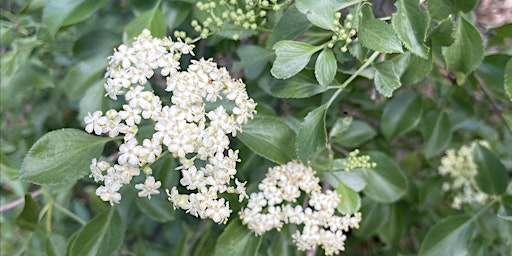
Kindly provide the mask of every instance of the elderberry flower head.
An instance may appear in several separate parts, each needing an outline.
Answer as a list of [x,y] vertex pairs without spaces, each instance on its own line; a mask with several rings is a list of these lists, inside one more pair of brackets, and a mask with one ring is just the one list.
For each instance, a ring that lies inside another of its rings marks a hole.
[[[325,250],[326,255],[337,254],[345,249],[344,244],[346,237],[345,233],[352,228],[358,228],[361,220],[361,213],[356,213],[352,216],[348,215],[340,216],[335,214],[336,208],[341,200],[338,194],[332,190],[323,191],[319,184],[319,178],[315,176],[315,171],[297,161],[293,161],[286,164],[270,168],[266,176],[259,185],[260,192],[251,194],[246,208],[242,209],[239,214],[243,224],[256,233],[257,236],[275,228],[280,230],[284,224],[289,223],[303,226],[302,230],[297,230],[292,237],[299,250],[308,250],[319,244]],[[309,199],[306,205],[297,204],[297,200],[301,195],[304,191]]]
[[469,145],[464,145],[457,151],[450,149],[445,152],[446,155],[441,159],[441,164],[438,169],[439,173],[444,176],[448,176],[451,180],[443,183],[443,191],[450,191],[454,193],[454,197],[451,206],[456,209],[460,209],[463,203],[474,203],[485,204],[489,197],[489,195],[479,189],[476,183],[475,179],[478,169],[473,160],[473,151],[477,143],[486,147],[490,147],[486,141],[482,141],[478,142],[474,142]]
[[[163,155],[169,153],[180,161],[181,165],[177,168],[182,174],[180,184],[192,193],[179,195],[177,186],[168,191],[169,199],[175,207],[184,209],[192,215],[202,218],[210,218],[219,223],[225,223],[230,214],[229,202],[222,198],[218,198],[219,193],[235,193],[240,195],[240,201],[247,197],[244,183],[234,179],[236,172],[236,164],[239,160],[237,151],[229,148],[229,135],[235,136],[255,113],[256,104],[248,96],[243,81],[232,79],[226,68],[220,68],[210,59],[193,60],[186,70],[180,70],[180,59],[183,54],[193,54],[193,46],[178,40],[153,38],[148,30],[144,30],[135,40],[131,46],[121,45],[109,59],[105,89],[109,97],[117,101],[118,95],[123,95],[126,101],[121,110],[108,110],[105,115],[100,111],[90,113],[84,118],[87,133],[106,134],[111,137],[122,135],[124,139],[119,148],[117,163],[113,167],[109,162],[92,159],[91,174],[95,181],[105,183],[97,189],[96,194],[113,205],[121,200],[120,188],[142,172],[146,175],[145,182],[134,186],[139,190],[138,197],[149,197],[158,193],[162,183],[153,177],[150,165]],[[145,87],[156,71],[166,79],[165,90],[169,92],[170,105],[163,104],[161,98]],[[139,126],[143,122],[154,122],[154,133],[142,140],[137,139]]]

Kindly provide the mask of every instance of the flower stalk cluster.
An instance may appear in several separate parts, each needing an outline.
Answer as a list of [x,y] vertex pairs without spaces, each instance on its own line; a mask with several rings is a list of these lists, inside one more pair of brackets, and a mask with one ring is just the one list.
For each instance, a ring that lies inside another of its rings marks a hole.
[[347,46],[354,40],[352,39],[357,33],[352,24],[353,16],[352,14],[348,14],[345,18],[344,24],[340,24],[341,14],[342,13],[336,12],[335,20],[333,22],[335,26],[334,32],[328,45],[329,48],[332,48],[336,42],[342,42],[343,44],[340,50],[345,53],[348,49]]
[[[169,153],[180,161],[181,165],[177,168],[182,174],[180,184],[193,193],[180,195],[174,186],[168,194],[173,206],[187,210],[190,214],[203,218],[210,218],[219,223],[225,223],[231,211],[227,201],[218,198],[218,193],[239,193],[241,201],[246,196],[244,183],[234,180],[238,158],[238,152],[229,148],[230,141],[228,135],[235,136],[255,113],[256,104],[248,96],[243,81],[232,79],[226,68],[220,68],[211,60],[193,60],[185,71],[180,70],[180,59],[183,54],[191,54],[194,47],[179,40],[153,38],[148,30],[144,30],[135,40],[131,46],[121,45],[110,58],[105,87],[108,96],[115,100],[122,94],[127,102],[121,110],[109,109],[104,116],[100,110],[85,117],[86,131],[97,135],[106,134],[112,137],[122,134],[124,139],[119,148],[119,156],[113,168],[107,161],[92,160],[91,175],[96,182],[104,182],[95,193],[110,204],[119,203],[121,196],[118,190],[124,185],[130,183],[132,177],[139,175],[141,170],[147,175],[144,183],[135,185],[140,191],[138,196],[151,198],[151,195],[158,194],[162,182],[156,181],[149,166],[165,153]],[[157,70],[166,79],[166,89],[170,94],[170,105],[164,105],[161,99],[145,86],[152,77]],[[138,126],[144,119],[154,123],[154,132],[150,137],[141,141],[136,138]],[[212,105],[219,100],[221,104]]]
[[[311,249],[318,245],[322,247],[327,255],[337,254],[345,249],[344,244],[346,237],[345,233],[352,228],[358,228],[361,220],[361,214],[339,216],[335,214],[336,208],[340,202],[340,198],[336,191],[328,190],[323,192],[319,182],[319,178],[315,176],[315,171],[297,161],[293,161],[286,164],[270,168],[266,176],[258,186],[260,192],[252,193],[246,208],[239,213],[243,223],[251,230],[260,235],[274,228],[280,230],[284,224],[290,224],[303,225],[303,229],[294,233],[292,237],[298,248],[303,251]],[[307,204],[302,205],[297,202],[302,197],[302,192],[305,192]]]
[[471,145],[464,145],[457,151],[450,149],[445,152],[445,156],[441,160],[441,164],[438,169],[438,170],[441,175],[450,177],[451,181],[444,182],[442,187],[444,191],[450,191],[454,193],[453,200],[451,204],[452,208],[456,209],[460,209],[463,204],[470,204],[472,203],[485,204],[489,198],[489,195],[479,189],[478,185],[476,184],[475,177],[477,175],[478,169],[477,165],[473,162],[473,151],[477,143],[483,146],[489,147],[488,143],[484,141],[479,142],[473,142]]

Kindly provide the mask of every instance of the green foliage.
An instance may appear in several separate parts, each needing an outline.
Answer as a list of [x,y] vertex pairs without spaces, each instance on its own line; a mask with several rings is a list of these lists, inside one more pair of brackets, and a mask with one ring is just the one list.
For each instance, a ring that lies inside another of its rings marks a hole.
[[[151,174],[163,184],[151,200],[138,198],[136,189],[121,189],[122,203],[113,207],[101,200],[95,192],[98,187],[89,176],[91,160],[116,162],[121,139],[84,133],[84,115],[97,110],[120,109],[120,104],[105,97],[105,69],[113,52],[121,43],[128,44],[147,27],[155,38],[180,34],[181,40],[195,43],[194,59],[212,59],[245,83],[249,95],[258,105],[258,112],[231,141],[240,156],[235,178],[246,183],[247,195],[259,191],[258,184],[266,175],[269,167],[298,160],[314,169],[324,190],[334,190],[340,197],[336,215],[362,213],[360,227],[347,234],[345,255],[510,255],[512,248],[512,58],[510,17],[505,23],[489,24],[490,16],[479,8],[478,0],[426,0],[367,1],[359,0],[235,1],[222,6],[220,0],[200,2],[216,4],[212,10],[200,10],[196,1],[113,1],[14,0],[3,2],[0,8],[0,115],[0,129],[1,255],[265,255],[301,255],[291,237],[302,226],[286,223],[279,229],[257,236],[239,221],[239,210],[247,207],[247,198],[240,203],[235,196],[226,196],[232,211],[227,224],[218,225],[209,220],[201,220],[182,210],[174,210],[164,190],[181,183],[180,160],[165,152],[151,166]],[[440,174],[440,166],[451,163],[450,153],[472,143],[476,145],[466,160],[476,172],[470,185],[472,190],[487,195],[483,202],[461,203],[460,208],[452,208],[451,202],[460,195],[454,188],[445,189],[456,177]],[[158,69],[145,87],[159,97],[165,106],[170,104],[165,82]],[[376,167],[349,169],[350,152],[357,148]],[[153,126],[142,121],[137,139],[140,145]],[[144,184],[143,167],[131,183]],[[224,98],[205,108],[209,109],[227,102]],[[186,70],[189,59],[182,58],[181,70]],[[306,207],[308,198],[300,197],[297,203]],[[236,18],[222,15],[233,8]],[[323,248],[306,254],[324,255]],[[254,21],[245,20],[253,9]],[[198,29],[192,25],[193,20],[202,26]]]

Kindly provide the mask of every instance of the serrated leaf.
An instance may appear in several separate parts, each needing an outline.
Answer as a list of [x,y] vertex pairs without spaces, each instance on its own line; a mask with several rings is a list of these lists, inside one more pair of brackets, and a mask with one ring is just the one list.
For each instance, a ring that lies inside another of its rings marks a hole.
[[433,19],[440,20],[441,20],[447,17],[448,15],[456,13],[456,9],[451,5],[450,1],[444,0],[427,0],[427,5],[428,11],[430,15]]
[[510,101],[512,101],[512,57],[507,63],[505,67],[504,74],[505,72],[504,79],[504,87]]
[[[458,77],[463,77],[475,70],[482,61],[484,56],[484,51],[483,40],[478,30],[469,22],[462,17],[460,17],[456,24],[455,39],[454,43],[447,47],[443,47],[442,52],[446,62],[448,70],[455,72]],[[458,78],[458,84],[462,83],[463,79]]]
[[157,4],[154,8],[147,11],[143,13],[138,16],[125,26],[124,31],[124,41],[130,41],[135,37],[141,34],[144,29],[150,29],[152,36],[160,38],[165,36],[167,28],[165,19]]
[[309,70],[303,70],[296,75],[291,78],[286,80],[274,79],[270,82],[267,80],[262,80],[259,84],[261,88],[271,95],[278,98],[307,98],[312,96],[318,94],[325,92],[327,88],[319,85],[314,76],[313,72]]
[[420,9],[418,0],[400,0],[395,3],[398,12],[392,15],[392,24],[395,31],[405,47],[409,49],[413,53],[425,59],[428,59],[429,48],[425,46],[424,42],[426,37],[426,33],[429,26],[430,19],[428,14]]
[[493,154],[490,150],[484,147],[479,144],[477,144],[473,150],[473,162],[477,165],[478,169],[477,175],[475,176],[475,180],[477,184],[481,190],[488,194],[500,195],[505,193],[508,183],[508,174],[505,166],[501,163],[499,158]]
[[313,25],[309,21],[304,14],[297,10],[296,6],[292,5],[285,12],[282,17],[275,26],[272,31],[272,33],[267,40],[266,45],[269,48],[273,48],[274,44],[282,40],[292,40],[296,38],[307,30],[307,29]]
[[362,121],[358,120],[353,120],[347,130],[339,136],[334,136],[332,141],[337,144],[346,147],[356,147],[369,140],[373,138],[377,133],[373,127]]
[[238,256],[254,256],[258,255],[258,250],[261,244],[262,236],[257,236],[251,231],[244,226],[238,218],[236,218],[230,222],[224,231],[219,237],[217,241],[213,255],[216,256],[224,256],[229,251],[229,255]]
[[256,115],[255,118],[243,127],[243,132],[236,136],[248,147],[254,152],[270,160],[280,164],[284,164],[296,158],[295,151],[293,150],[295,147],[296,134],[286,123],[277,117],[265,116],[260,116]]
[[152,218],[160,222],[166,222],[171,221],[175,219],[174,212],[171,205],[160,197],[159,196],[155,196],[150,199],[142,198],[135,200],[137,207],[143,212]]
[[383,153],[381,152],[369,152],[370,160],[378,165],[374,168],[370,169],[365,169],[366,173],[367,186],[363,189],[363,193],[377,202],[386,203],[392,203],[404,196],[407,191],[407,179],[402,171],[395,161]]
[[424,148],[424,153],[427,158],[430,158],[441,153],[449,144],[451,140],[451,134],[452,134],[450,122],[445,112],[441,111],[435,114],[428,116],[424,119],[423,130],[423,136],[425,141]]
[[32,197],[30,193],[26,193],[24,197],[24,206],[22,211],[18,217],[17,216],[16,222],[19,227],[24,230],[28,230],[33,231],[35,230],[39,222],[39,207],[37,203]]
[[297,136],[297,153],[298,159],[304,163],[307,163],[310,156],[311,156],[315,153],[317,149],[325,146],[327,142],[327,138],[325,122],[326,113],[327,109],[327,105],[325,104],[308,113],[300,127]]
[[384,21],[374,18],[371,8],[370,4],[365,4],[361,6],[361,12],[362,16],[359,23],[358,37],[363,46],[370,49],[380,52],[389,53],[403,53],[401,42],[391,26]]
[[404,58],[406,62],[403,70],[398,71],[397,62],[393,62],[395,63],[394,67],[400,75],[400,81],[403,86],[411,85],[419,82],[425,78],[431,71],[433,67],[433,59],[431,54],[428,54],[428,59],[424,59],[409,53],[405,53],[400,56],[397,56],[397,59]]
[[420,256],[457,255],[467,255],[468,251],[468,237],[471,233],[472,219],[465,215],[459,215],[457,216],[450,216],[436,223],[429,231],[425,237],[421,245],[419,254]]
[[429,37],[430,37],[432,41],[441,46],[450,46],[454,41],[454,27],[455,25],[452,18],[446,18],[437,24],[434,28],[430,33]]
[[395,97],[385,106],[381,119],[381,129],[383,134],[388,140],[394,137],[402,135],[410,131],[415,128],[421,119],[423,111],[421,98],[415,93],[403,93]]
[[42,185],[51,185],[68,184],[74,182],[90,172],[89,167],[92,158],[99,157],[102,152],[105,143],[114,139],[111,138],[94,136],[82,131],[74,129],[62,129],[47,133],[34,144],[24,159],[20,171],[20,179]]
[[121,217],[118,212],[113,206],[111,208],[98,215],[79,230],[75,239],[70,239],[71,244],[68,255],[72,256],[93,255],[110,255],[121,247],[124,237],[125,229]]
[[354,233],[357,236],[363,238],[367,238],[381,230],[384,225],[386,224],[385,220],[389,219],[390,211],[390,205],[378,203],[367,198],[363,198],[362,202],[361,211],[363,217],[359,229],[355,230]]
[[298,10],[306,15],[308,20],[313,24],[318,27],[329,30],[334,31],[335,29],[334,23],[336,10],[334,8],[333,2],[330,0],[296,0],[295,4]]
[[358,193],[353,190],[341,182],[339,182],[336,191],[340,197],[342,199],[341,200],[337,207],[338,211],[339,211],[343,214],[352,214],[358,211],[361,206],[361,199]]
[[81,21],[93,14],[96,10],[100,8],[108,2],[106,0],[94,1],[80,0],[76,1],[58,0],[51,0],[44,6],[43,13],[42,22],[48,30],[52,36],[63,26],[73,24]]
[[273,48],[276,54],[276,59],[273,64],[271,71],[272,75],[276,78],[281,79],[287,79],[293,76],[301,71],[308,63],[310,59],[312,54],[321,49],[321,48],[310,45],[302,42],[290,41],[285,40],[279,42],[275,44]]
[[385,61],[372,64],[376,71],[374,80],[376,88],[378,92],[386,97],[392,97],[393,91],[401,87],[400,78],[394,68],[394,64],[390,61]]
[[320,53],[316,61],[315,66],[315,76],[317,80],[322,86],[326,86],[330,85],[334,78],[336,74],[337,68],[337,62],[335,57],[332,51],[328,48],[324,48]]
[[258,46],[254,45],[243,45],[237,49],[237,54],[242,61],[234,63],[234,70],[237,71],[243,69],[246,77],[250,79],[254,79],[258,77],[264,69],[268,62],[272,60],[274,56],[273,52]]

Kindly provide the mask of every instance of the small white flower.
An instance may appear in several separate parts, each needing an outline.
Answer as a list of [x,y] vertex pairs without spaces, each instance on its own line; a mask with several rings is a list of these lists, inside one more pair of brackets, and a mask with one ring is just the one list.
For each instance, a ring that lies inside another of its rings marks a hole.
[[138,194],[139,197],[148,197],[148,199],[151,199],[151,195],[158,194],[161,192],[157,189],[159,189],[161,185],[161,184],[160,180],[155,182],[155,178],[152,176],[148,176],[145,181],[144,184],[136,184],[135,187],[136,189],[141,190]]
[[101,135],[107,122],[107,121],[106,117],[102,116],[102,112],[100,111],[96,111],[92,114],[89,112],[87,116],[84,117],[84,121],[86,125],[85,129],[88,133],[92,133],[93,132],[97,135]]

